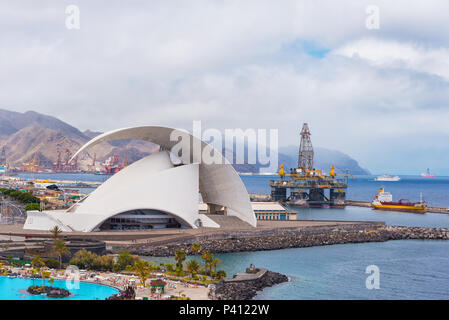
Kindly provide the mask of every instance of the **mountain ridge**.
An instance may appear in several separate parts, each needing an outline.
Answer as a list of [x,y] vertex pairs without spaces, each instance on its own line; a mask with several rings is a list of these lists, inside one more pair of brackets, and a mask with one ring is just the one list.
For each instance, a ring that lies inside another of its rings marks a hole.
[[[60,155],[63,162],[72,154],[91,139],[102,133],[89,130],[83,132],[67,123],[53,116],[41,114],[34,111],[27,111],[22,113],[0,109],[0,148],[5,147],[9,166],[19,168],[23,164],[31,161],[36,155],[40,165],[46,167],[52,167]],[[137,140],[122,140],[100,143],[78,157],[78,163],[81,169],[86,170],[91,166],[94,158],[101,164],[113,154],[119,154],[122,160],[130,163],[159,150],[159,146],[149,142]],[[367,170],[360,167],[356,160],[339,151],[322,148],[315,148],[315,158],[316,168],[328,171],[331,164],[335,165],[338,173],[349,171],[354,174],[370,174]],[[279,163],[283,163],[285,168],[296,167],[298,147],[294,146],[279,148]],[[262,166],[258,164],[235,164],[234,168],[240,172],[250,172],[257,173]]]

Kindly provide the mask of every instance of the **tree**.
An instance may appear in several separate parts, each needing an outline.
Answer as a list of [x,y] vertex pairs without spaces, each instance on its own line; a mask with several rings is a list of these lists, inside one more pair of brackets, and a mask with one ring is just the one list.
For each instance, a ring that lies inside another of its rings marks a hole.
[[149,278],[150,274],[150,267],[148,262],[144,260],[140,259],[136,260],[138,261],[135,261],[132,267],[132,270],[135,271],[137,275],[140,279],[140,283],[141,283],[143,287],[146,287],[146,280]]
[[48,281],[51,287],[52,285],[53,287],[53,285],[55,281],[55,279],[51,278],[50,277]]
[[25,211],[36,211],[40,210],[40,204],[38,203],[28,203],[30,204],[26,204],[25,209],[24,207]]
[[63,240],[57,239],[55,239],[55,241],[52,247],[53,250],[57,255],[59,259],[59,264],[61,269],[62,267],[62,255],[65,254],[69,254],[70,252],[70,251]]
[[83,248],[75,253],[75,254],[70,261],[70,264],[76,265],[79,269],[88,269],[110,271],[121,271],[122,269],[119,270],[118,266],[114,262],[114,257],[110,255],[98,255],[94,253]]
[[218,270],[216,273],[216,277],[221,280],[222,279],[227,275],[225,271],[223,270]]
[[212,262],[211,265],[212,263],[212,269],[214,273],[216,269],[218,264],[222,264],[222,262],[219,258],[215,258]]
[[45,286],[45,279],[51,278],[50,277],[50,272],[49,272],[42,270],[41,275],[43,282],[43,286]]
[[113,256],[109,255],[104,255],[100,256],[98,254],[94,259],[91,268],[95,270],[100,270],[109,271],[113,270],[114,264],[114,260]]
[[62,232],[62,230],[58,227],[60,226],[54,226],[53,228],[49,230],[52,234],[55,239],[56,240]]
[[211,276],[212,272],[213,265],[213,254],[210,252],[206,250],[207,251],[204,251],[201,258],[202,258],[204,262],[205,270],[207,270]]
[[[44,260],[39,256],[35,256],[31,261],[31,264],[33,268],[32,272],[33,274],[33,270],[35,274],[41,274],[41,276],[43,280],[43,284],[45,285],[45,281],[44,272],[42,268],[45,266]],[[33,287],[34,285],[34,279],[33,281]]]
[[176,264],[178,270],[182,270],[183,268],[183,260],[184,262],[186,258],[186,254],[185,251],[181,250],[179,250],[175,252],[175,259],[177,263]]
[[173,272],[174,270],[174,265],[169,263],[165,264],[165,266],[168,271]]
[[193,243],[191,247],[191,249],[195,254],[199,254],[201,250],[201,247],[199,243]]
[[94,263],[94,261],[97,255],[94,253],[83,248],[75,253],[75,254],[70,261],[70,265],[71,264],[75,265],[81,269],[91,269]]
[[192,276],[193,277],[197,274],[201,267],[197,260],[189,260],[186,265],[187,270]]
[[138,256],[130,254],[129,250],[120,250],[118,254],[115,269],[118,271],[125,270],[127,266],[133,266],[136,261],[138,260]]
[[35,285],[35,275],[37,274],[37,270],[33,268],[31,270],[31,275],[33,284],[33,288]]

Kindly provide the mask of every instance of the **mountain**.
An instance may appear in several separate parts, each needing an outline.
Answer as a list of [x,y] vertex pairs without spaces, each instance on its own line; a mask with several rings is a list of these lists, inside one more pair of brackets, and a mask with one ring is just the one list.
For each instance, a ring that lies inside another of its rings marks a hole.
[[[29,162],[36,158],[39,165],[50,169],[60,156],[63,163],[84,144],[101,133],[88,130],[82,132],[76,128],[52,116],[40,114],[33,111],[28,111],[24,113],[14,112],[0,109],[0,149],[5,147],[7,159],[9,166],[19,168],[25,163]],[[122,160],[131,163],[159,150],[159,146],[152,143],[138,140],[117,140],[103,143],[91,148],[77,158],[79,167],[84,170],[88,169],[92,164],[95,157],[97,167],[101,168],[100,164],[114,154],[119,154]],[[348,171],[353,174],[370,174],[367,170],[360,167],[356,160],[341,152],[322,148],[315,148],[315,167],[328,172],[331,164],[335,165],[337,172],[342,173]],[[279,149],[278,162],[284,164],[285,168],[292,168],[297,166],[298,146],[290,146]],[[257,173],[262,166],[259,164],[234,164],[235,169],[240,172],[250,172]],[[247,155],[248,147],[245,142],[244,148]],[[232,147],[236,150],[235,142]]]
[[[31,111],[21,113],[4,110],[0,110],[0,148],[5,147],[8,165],[12,167],[20,168],[23,163],[31,162],[35,157],[37,164],[50,169],[60,156],[62,162],[68,160],[73,153],[92,138],[101,133],[88,130],[84,132],[54,117]],[[102,143],[92,148],[77,159],[80,168],[86,170],[92,163],[95,156],[97,160],[97,167],[113,154],[119,154],[122,160],[131,163],[158,150],[158,146],[148,142],[119,140],[111,143]]]
[[[331,165],[334,165],[337,173],[348,173],[356,175],[368,175],[371,173],[366,169],[362,168],[357,161],[350,157],[350,156],[339,151],[318,147],[314,147],[314,165],[316,169],[320,169],[329,172]],[[293,168],[297,167],[298,161],[298,152],[299,146],[279,147],[279,163],[283,163],[285,168]]]
[[4,135],[8,136],[17,132],[26,127],[36,125],[59,132],[68,138],[75,139],[80,139],[84,140],[89,139],[84,134],[74,127],[54,117],[38,113],[33,111],[29,111],[22,113],[14,112],[0,109],[0,135]]

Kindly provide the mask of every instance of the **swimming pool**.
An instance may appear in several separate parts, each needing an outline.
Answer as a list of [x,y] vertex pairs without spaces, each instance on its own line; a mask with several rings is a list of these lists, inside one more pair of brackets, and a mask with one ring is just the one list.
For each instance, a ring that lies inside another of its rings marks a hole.
[[[44,295],[30,295],[26,293],[26,289],[33,284],[33,279],[15,278],[11,278],[3,276],[0,276],[0,300],[103,300],[110,296],[120,292],[116,289],[108,286],[93,283],[81,282],[72,283],[73,287],[68,287],[66,281],[62,280],[56,280],[52,286],[66,289],[70,291],[73,295],[67,298],[57,299],[59,298],[49,298]],[[35,285],[42,285],[42,279],[34,279]],[[45,285],[49,285],[47,280]]]

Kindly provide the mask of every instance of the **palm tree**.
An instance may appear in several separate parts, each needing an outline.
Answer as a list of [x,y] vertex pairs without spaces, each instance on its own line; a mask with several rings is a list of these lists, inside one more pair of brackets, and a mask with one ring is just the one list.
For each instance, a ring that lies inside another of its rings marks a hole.
[[191,250],[197,254],[199,254],[201,250],[201,247],[199,243],[193,243],[191,247]]
[[132,270],[136,272],[137,275],[140,279],[140,281],[143,287],[146,287],[146,281],[149,277],[150,273],[150,267],[147,261],[140,259],[136,261],[132,267]]
[[217,267],[218,264],[222,264],[222,261],[218,258],[216,258],[212,261],[211,266],[212,264],[212,268],[215,274],[215,271]]
[[177,263],[176,264],[177,268],[180,270],[184,269],[183,268],[183,262],[186,258],[186,254],[183,250],[179,250],[175,252],[175,259]]
[[31,275],[33,283],[33,288],[35,285],[35,280],[34,278],[37,273],[37,270],[33,268],[31,270]]
[[70,251],[63,240],[57,239],[55,239],[55,241],[52,247],[53,251],[58,255],[60,266],[61,269],[62,267],[62,255],[65,254],[69,254],[70,252]]
[[52,234],[55,239],[56,240],[61,233],[62,233],[62,231],[58,226],[54,226],[53,228],[49,230]]
[[[43,274],[44,271],[42,269],[45,265],[44,261],[40,256],[36,256],[31,260],[31,264],[33,268],[34,273],[40,273],[42,277],[43,281],[44,286],[45,284],[45,278]],[[33,287],[34,285],[34,279],[33,281]]]
[[200,264],[195,260],[189,260],[186,265],[187,271],[191,273],[192,277],[194,277],[196,273],[197,274],[200,269]]
[[5,271],[3,262],[0,261],[0,274],[5,274],[6,273],[6,269]]
[[43,286],[45,286],[45,279],[50,278],[50,272],[49,272],[42,270],[41,275],[43,282]]
[[210,252],[206,250],[207,251],[204,251],[201,258],[204,260],[205,270],[208,270],[210,275],[212,272],[213,254]]
[[222,279],[225,277],[226,277],[227,274],[226,273],[224,270],[220,270],[216,272],[216,277],[221,280]]

